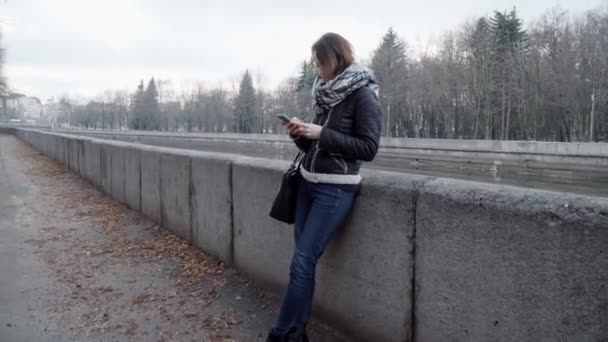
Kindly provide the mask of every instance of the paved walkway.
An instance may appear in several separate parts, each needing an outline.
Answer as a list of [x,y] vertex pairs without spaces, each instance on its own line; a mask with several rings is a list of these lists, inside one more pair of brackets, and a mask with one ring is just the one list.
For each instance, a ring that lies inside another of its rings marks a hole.
[[[279,298],[256,287],[233,270],[212,259],[98,191],[77,176],[11,136],[0,135],[0,341],[201,341],[218,342],[262,340],[276,313]],[[349,341],[337,333],[317,322],[312,322],[312,341]]]

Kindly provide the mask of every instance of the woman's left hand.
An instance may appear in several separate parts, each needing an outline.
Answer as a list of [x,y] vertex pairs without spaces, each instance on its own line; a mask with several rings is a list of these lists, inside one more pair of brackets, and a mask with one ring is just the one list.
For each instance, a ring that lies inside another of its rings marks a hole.
[[298,125],[294,132],[296,134],[307,138],[313,140],[319,140],[320,138],[321,132],[323,127],[319,125],[306,123],[303,123]]

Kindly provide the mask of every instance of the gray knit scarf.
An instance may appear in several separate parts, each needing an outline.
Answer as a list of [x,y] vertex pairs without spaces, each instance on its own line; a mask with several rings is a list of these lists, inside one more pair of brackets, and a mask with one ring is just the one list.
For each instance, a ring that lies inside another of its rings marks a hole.
[[314,101],[315,112],[318,115],[325,113],[338,104],[353,92],[364,86],[370,87],[378,97],[379,88],[372,73],[362,66],[353,63],[333,79],[328,81],[323,80],[317,76],[312,89],[312,94]]

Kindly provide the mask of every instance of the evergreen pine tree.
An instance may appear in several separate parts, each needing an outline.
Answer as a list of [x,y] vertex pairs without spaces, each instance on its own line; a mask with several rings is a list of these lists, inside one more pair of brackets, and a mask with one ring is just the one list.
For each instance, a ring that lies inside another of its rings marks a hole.
[[151,78],[147,86],[143,95],[143,103],[145,122],[145,129],[150,130],[156,130],[160,129],[160,111],[158,99],[158,93],[156,85],[154,78]]
[[295,83],[294,91],[297,107],[296,113],[291,113],[295,115],[307,121],[312,113],[313,99],[311,93],[314,83],[314,82],[318,75],[318,71],[311,58],[309,61],[305,60],[302,64],[300,71]]
[[255,106],[256,98],[251,75],[247,69],[240,84],[239,93],[235,101],[235,112],[234,110],[235,130],[238,133],[252,133],[256,127],[254,127],[256,120]]
[[144,129],[143,125],[144,117],[144,108],[143,104],[144,94],[144,85],[142,79],[139,84],[135,93],[131,97],[130,108],[131,116],[129,124],[129,128],[137,130]]
[[307,61],[305,60],[302,64],[298,78],[296,84],[296,92],[310,92],[314,84],[315,79],[318,75],[317,69],[312,61]]
[[523,27],[523,21],[517,17],[516,9],[508,13],[495,12],[495,16],[490,19],[490,25],[493,38],[493,45],[492,63],[493,105],[495,115],[492,138],[505,140],[509,139],[510,133],[510,124],[513,116],[517,115],[515,101],[519,88],[518,78],[521,74],[517,60],[526,40],[526,33]]
[[385,135],[395,135],[400,121],[403,122],[405,103],[407,90],[408,66],[408,60],[406,52],[406,45],[397,35],[391,26],[383,38],[378,48],[374,51],[372,59],[371,65],[380,87],[380,94],[383,106],[383,111],[386,115],[385,130]]

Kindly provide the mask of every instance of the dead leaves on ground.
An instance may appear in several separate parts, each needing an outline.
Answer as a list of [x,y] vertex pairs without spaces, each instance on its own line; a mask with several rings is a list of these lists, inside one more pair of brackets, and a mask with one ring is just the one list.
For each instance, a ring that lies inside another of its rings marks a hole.
[[72,182],[79,179],[78,175],[73,174],[57,163],[52,162],[31,148],[23,144],[18,144],[15,152],[31,160],[31,165],[26,174],[41,184],[48,184],[49,177],[55,186],[47,187],[45,194],[53,197],[56,204],[60,204],[66,209],[71,209],[75,211],[74,220],[92,220],[99,224],[112,242],[104,244],[83,245],[81,249],[88,255],[96,255],[107,254],[122,259],[127,257],[160,258],[176,258],[182,261],[177,275],[181,278],[180,283],[192,283],[206,275],[221,275],[224,271],[224,264],[210,258],[189,243],[170,233],[163,230],[157,225],[151,226],[155,236],[152,240],[141,241],[125,239],[123,234],[130,222],[125,222],[127,208],[98,191],[88,187],[72,190],[63,182]]
[[[123,294],[110,286],[88,286],[82,285],[91,282],[96,269],[109,260],[113,263],[127,262],[131,265],[139,263],[151,263],[161,259],[174,261],[176,266],[174,270],[175,282],[185,291],[203,280],[207,283],[204,292],[198,291],[191,294],[200,298],[213,299],[225,283],[223,263],[207,256],[189,243],[153,224],[149,225],[146,233],[130,239],[132,226],[141,226],[147,222],[136,215],[129,215],[128,209],[85,183],[82,179],[23,144],[18,144],[15,151],[19,155],[27,159],[28,168],[24,171],[34,183],[40,187],[42,197],[64,210],[62,219],[68,211],[74,221],[90,221],[92,230],[97,230],[106,239],[83,238],[69,229],[61,226],[41,231],[46,240],[35,240],[29,241],[42,249],[48,241],[62,242],[64,248],[50,252],[49,262],[72,291],[70,298],[74,300],[87,300]],[[205,329],[216,333],[210,341],[215,342],[237,342],[221,332],[241,323],[234,311],[228,310],[217,316],[199,310],[181,312],[177,311],[169,320],[179,318],[196,321]],[[172,297],[146,291],[132,298],[129,303],[131,307],[145,307],[149,304],[166,301]],[[96,312],[90,316],[92,322],[104,323],[93,328],[102,330],[106,328],[107,312]],[[125,334],[133,333],[137,327],[135,321],[120,327],[125,329]],[[77,269],[82,265],[83,258],[91,258],[96,261],[90,264],[88,270]],[[162,305],[158,305],[161,315],[166,314],[167,309]],[[61,263],[57,262],[58,253],[63,253],[65,258]],[[79,260],[71,265],[70,260]]]
[[220,316],[204,315],[202,322],[205,328],[210,329],[208,330],[222,331],[231,327],[232,326],[240,324],[241,322],[235,312],[231,310],[225,310]]

